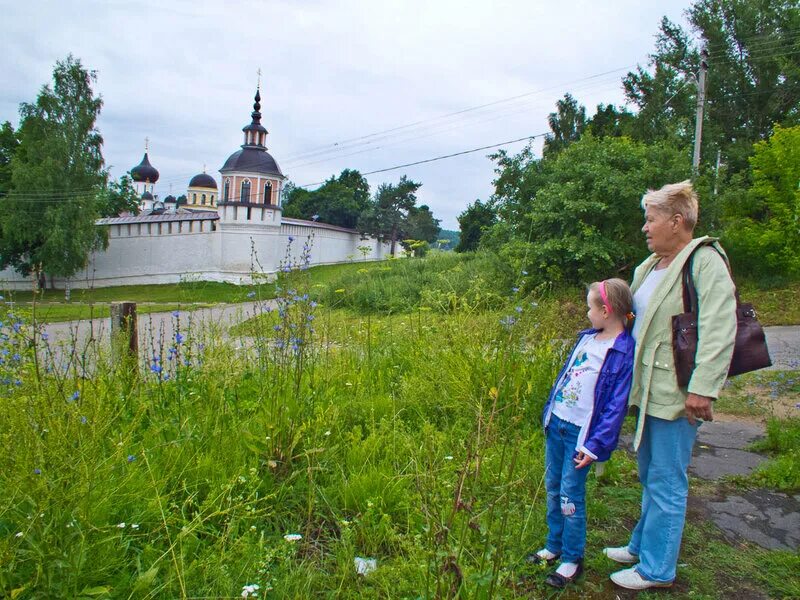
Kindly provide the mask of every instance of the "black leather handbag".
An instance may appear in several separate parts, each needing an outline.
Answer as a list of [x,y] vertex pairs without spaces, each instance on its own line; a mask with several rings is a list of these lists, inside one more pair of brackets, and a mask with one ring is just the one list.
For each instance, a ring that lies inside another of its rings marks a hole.
[[[691,271],[694,252],[704,245],[709,245],[718,252],[725,262],[730,274],[730,265],[726,257],[710,243],[698,245],[687,259],[683,267],[682,276],[684,313],[672,316],[673,340],[673,353],[677,380],[679,387],[687,387],[694,369],[698,340],[698,298]],[[772,366],[763,329],[758,321],[752,304],[741,302],[737,288],[735,288],[737,328],[733,355],[728,374],[732,376]]]

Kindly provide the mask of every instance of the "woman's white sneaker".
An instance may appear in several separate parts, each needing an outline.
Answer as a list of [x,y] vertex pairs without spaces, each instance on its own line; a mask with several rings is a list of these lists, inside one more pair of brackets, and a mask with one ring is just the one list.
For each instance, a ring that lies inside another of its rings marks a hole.
[[626,589],[637,590],[642,590],[650,588],[666,588],[672,586],[672,582],[658,582],[645,579],[633,568],[629,568],[614,573],[609,576],[612,582],[621,587]]
[[638,562],[639,560],[638,556],[631,554],[628,550],[627,546],[622,547],[612,547],[604,548],[603,552],[607,557],[616,562],[623,564],[633,564]]

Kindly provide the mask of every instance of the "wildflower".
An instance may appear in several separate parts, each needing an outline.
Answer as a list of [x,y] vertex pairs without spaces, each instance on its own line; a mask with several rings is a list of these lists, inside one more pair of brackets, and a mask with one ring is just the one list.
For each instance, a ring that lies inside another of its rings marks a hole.
[[19,538],[23,537],[23,533],[20,531],[21,532],[17,532],[15,535],[16,538]]
[[242,598],[246,599],[250,597],[257,597],[257,593],[260,588],[259,584],[250,584],[243,586],[241,596]]
[[312,309],[317,307],[318,305],[318,303],[317,302],[312,300],[309,305]]
[[131,529],[138,530],[139,528],[139,524],[133,523],[130,525]]
[[282,328],[281,325],[277,324],[273,326],[273,330],[277,332],[280,331],[281,331]]
[[290,243],[294,241],[295,238],[293,236],[289,236],[288,239],[288,240]]
[[21,358],[20,354],[16,353],[12,355],[12,360],[19,362],[21,359]]
[[512,290],[512,292],[517,293],[519,291],[519,287],[513,287]]
[[37,468],[34,469],[34,474],[39,475],[41,474],[41,469]]
[[126,527],[126,523],[125,522],[121,522],[116,525],[117,528],[123,529]]
[[313,314],[309,314],[308,316],[307,314],[307,321],[313,321],[315,317]]
[[294,542],[298,541],[302,539],[302,535],[300,534],[292,533],[290,534],[286,534],[283,536],[286,541],[290,542]]
[[156,363],[153,363],[150,368],[150,369],[153,373],[158,374],[162,372],[162,367]]
[[136,459],[136,458],[133,454],[127,456],[127,462],[130,463],[134,462]]
[[329,430],[327,430],[324,434],[325,436],[329,436],[331,435],[331,431]]
[[452,455],[448,455],[444,457],[444,459],[449,461],[453,460],[454,457]]
[[521,271],[522,275],[527,276],[528,274],[529,273],[525,270],[523,270]]
[[176,333],[175,336],[175,340],[178,345],[182,344],[185,338],[181,333]]
[[177,310],[176,310],[172,312],[172,316],[176,318],[178,318],[180,316],[180,312]]
[[521,306],[517,306],[515,309],[516,312],[521,314],[523,312],[523,308]]
[[532,308],[536,308],[538,307],[538,303],[534,301],[533,300],[530,304]]
[[71,396],[69,400],[67,401],[72,402],[76,400],[79,399],[80,395],[80,391],[75,391]]
[[501,326],[502,325],[505,327],[509,327],[509,328],[515,324],[516,323],[516,319],[512,316],[507,316],[500,319]]
[[253,298],[256,296],[256,292],[254,291],[249,291],[247,295],[248,298]]
[[344,293],[345,291],[345,289],[343,288],[339,288],[334,291],[334,293]]
[[41,338],[43,341],[47,341],[49,338],[49,337],[48,333],[44,332],[41,334]]
[[88,421],[87,417],[83,416],[81,416],[80,419],[81,424],[86,424]]

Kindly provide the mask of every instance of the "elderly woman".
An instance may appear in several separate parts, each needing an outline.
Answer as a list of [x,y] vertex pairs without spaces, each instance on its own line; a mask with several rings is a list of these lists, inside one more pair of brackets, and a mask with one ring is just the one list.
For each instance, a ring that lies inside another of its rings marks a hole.
[[[632,285],[636,318],[633,333],[636,343],[630,405],[638,407],[638,419],[634,441],[642,487],[641,515],[627,546],[605,549],[604,553],[614,561],[635,565],[611,575],[612,582],[622,587],[635,590],[671,586],[674,580],[684,524],[688,492],[688,468],[700,420],[712,420],[712,403],[725,382],[733,351],[736,327],[734,286],[718,245],[708,237],[692,239],[698,213],[697,196],[688,180],[648,192],[641,201],[646,215],[643,230],[652,254],[636,269]],[[681,272],[689,256],[699,304],[698,343],[694,371],[687,387],[678,387],[672,351],[671,317],[683,312]]]

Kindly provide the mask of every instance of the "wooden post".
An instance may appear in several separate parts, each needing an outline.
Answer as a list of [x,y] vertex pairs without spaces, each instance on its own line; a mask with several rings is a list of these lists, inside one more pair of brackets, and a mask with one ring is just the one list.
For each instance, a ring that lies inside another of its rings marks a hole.
[[134,359],[134,364],[138,363],[138,330],[136,304],[135,302],[111,302],[111,329],[112,345],[118,344],[118,349],[128,357]]

